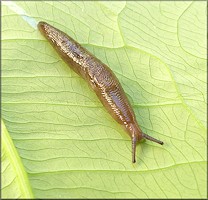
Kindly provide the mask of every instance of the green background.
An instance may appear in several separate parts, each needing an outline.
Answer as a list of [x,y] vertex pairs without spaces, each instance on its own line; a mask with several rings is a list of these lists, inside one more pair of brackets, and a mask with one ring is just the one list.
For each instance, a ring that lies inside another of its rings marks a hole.
[[[88,1],[62,2],[9,2],[3,1],[2,6],[2,115],[6,127],[2,125],[2,197],[71,198],[205,198],[207,193],[206,138],[207,123],[206,116],[206,104],[207,100],[206,87],[206,56],[206,32],[207,28],[206,19],[206,2],[184,2],[164,1],[146,2],[134,1],[110,2],[104,1],[92,2]],[[137,145],[137,164],[131,164],[131,144],[130,139],[123,129],[109,115],[87,84],[65,64],[39,32],[36,27],[37,21],[45,21],[67,33],[109,66],[115,73],[120,81],[132,105],[141,128],[148,134],[165,142],[164,147],[148,141]]]

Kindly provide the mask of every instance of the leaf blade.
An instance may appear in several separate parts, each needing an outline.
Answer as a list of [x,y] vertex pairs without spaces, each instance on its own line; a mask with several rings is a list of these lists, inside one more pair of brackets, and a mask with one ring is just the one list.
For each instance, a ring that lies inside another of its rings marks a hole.
[[2,145],[2,155],[1,153],[2,169],[1,173],[2,179],[2,184],[1,189],[3,199],[4,198],[33,198],[33,195],[27,175],[21,160],[15,147],[4,124],[3,120],[1,120]]

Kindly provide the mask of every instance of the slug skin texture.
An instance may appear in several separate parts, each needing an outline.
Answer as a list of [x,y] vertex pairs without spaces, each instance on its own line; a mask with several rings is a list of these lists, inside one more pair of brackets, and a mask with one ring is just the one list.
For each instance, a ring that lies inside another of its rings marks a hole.
[[89,86],[94,90],[97,96],[104,106],[115,120],[124,127],[127,132],[131,138],[132,142],[132,162],[135,163],[136,161],[136,143],[144,138],[153,141],[162,145],[164,143],[142,132],[138,124],[133,110],[122,87],[117,78],[110,68],[93,55],[86,49],[65,33],[54,27],[45,22],[38,22],[38,28],[42,34],[50,43],[61,57],[68,65],[72,69],[79,75],[88,82]]

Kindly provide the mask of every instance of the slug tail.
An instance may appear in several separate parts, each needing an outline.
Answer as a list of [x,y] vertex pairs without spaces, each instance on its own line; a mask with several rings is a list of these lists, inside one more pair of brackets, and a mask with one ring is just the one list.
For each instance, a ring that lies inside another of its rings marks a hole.
[[142,138],[144,138],[148,140],[152,141],[161,145],[165,144],[161,141],[148,135],[144,133],[142,133]]

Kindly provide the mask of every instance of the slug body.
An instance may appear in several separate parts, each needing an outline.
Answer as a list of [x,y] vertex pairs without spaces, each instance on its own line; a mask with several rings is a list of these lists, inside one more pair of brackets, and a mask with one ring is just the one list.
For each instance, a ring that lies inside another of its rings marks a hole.
[[110,68],[99,60],[99,59],[93,56],[89,51],[84,48],[68,35],[54,27],[50,25],[45,22],[39,22],[38,27],[43,36],[47,39],[66,63],[78,74],[87,81],[98,97],[102,103],[111,115],[117,122],[123,126],[131,138],[132,142],[132,163],[136,162],[135,156],[136,148],[136,143],[144,138],[162,144],[164,143],[147,135],[143,133],[139,127],[133,110],[128,100],[122,87],[117,78]]

